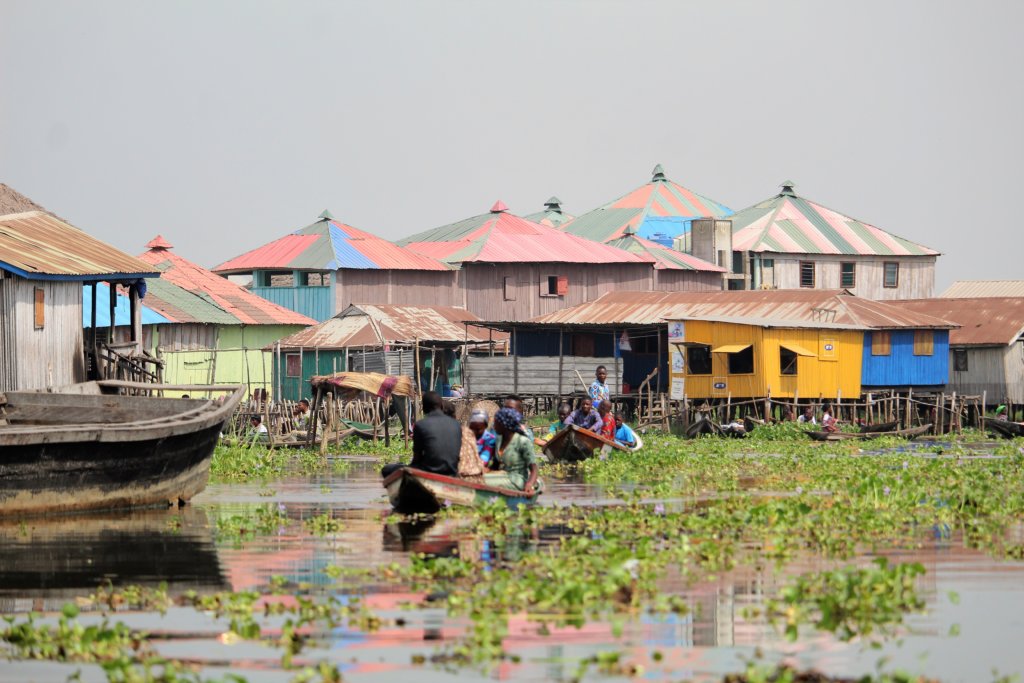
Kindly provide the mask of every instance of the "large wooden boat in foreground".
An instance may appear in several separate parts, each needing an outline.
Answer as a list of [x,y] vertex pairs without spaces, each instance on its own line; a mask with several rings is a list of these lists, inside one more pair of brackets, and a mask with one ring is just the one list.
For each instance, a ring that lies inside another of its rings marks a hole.
[[[244,395],[243,386],[179,386],[112,381],[82,383],[53,391],[20,391],[0,393],[0,515],[30,514],[182,504],[206,487],[211,458],[223,427]],[[177,390],[216,398],[164,398],[158,393]]]
[[464,506],[474,506],[495,500],[504,500],[511,508],[535,502],[539,493],[528,496],[522,491],[495,487],[478,482],[405,467],[394,472],[384,479],[383,484],[387,491],[391,503],[396,511],[404,514],[417,513],[435,513],[447,503]]

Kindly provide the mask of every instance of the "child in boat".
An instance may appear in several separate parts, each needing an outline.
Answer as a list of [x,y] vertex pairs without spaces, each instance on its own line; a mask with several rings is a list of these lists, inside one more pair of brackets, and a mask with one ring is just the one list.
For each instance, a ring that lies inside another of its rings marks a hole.
[[604,365],[600,365],[596,368],[595,375],[595,381],[591,383],[588,389],[588,393],[591,399],[593,408],[598,409],[602,400],[610,400],[610,390],[606,383],[607,375],[607,370]]
[[493,458],[496,448],[496,434],[487,427],[488,421],[488,416],[485,411],[479,410],[472,413],[469,420],[468,426],[474,437],[474,441],[476,445],[478,457],[485,465],[489,464]]
[[835,432],[838,430],[837,425],[837,421],[832,414],[832,409],[830,405],[826,405],[823,409],[822,424],[823,430],[827,432]]
[[637,442],[635,432],[624,422],[620,413],[615,413],[614,417],[616,429],[614,437],[616,441],[629,448],[634,448]]
[[616,430],[615,421],[612,411],[612,403],[608,400],[602,400],[598,405],[598,414],[601,420],[601,424],[599,434],[608,439],[613,439]]
[[571,406],[567,403],[563,403],[559,405],[557,413],[558,417],[558,421],[551,423],[547,435],[543,437],[543,441],[548,441],[556,434],[565,428],[567,418],[572,412]]
[[494,425],[498,440],[495,460],[500,463],[502,471],[485,473],[484,478],[486,484],[497,487],[523,491],[526,495],[532,495],[543,487],[538,477],[539,467],[532,441],[525,434],[522,428],[522,415],[511,408],[502,408],[495,414]]
[[252,415],[250,418],[250,429],[247,437],[253,440],[265,441],[269,440],[269,433],[267,427],[262,422],[262,417],[259,415]]

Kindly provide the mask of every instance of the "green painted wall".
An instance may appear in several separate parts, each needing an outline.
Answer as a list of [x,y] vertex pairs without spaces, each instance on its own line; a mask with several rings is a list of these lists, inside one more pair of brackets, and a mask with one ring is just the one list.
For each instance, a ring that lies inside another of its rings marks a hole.
[[[324,351],[318,353],[314,351],[304,351],[301,355],[301,373],[296,376],[288,376],[296,374],[293,360],[292,373],[288,372],[288,355],[300,355],[294,352],[282,352],[281,356],[280,365],[276,370],[280,373],[281,389],[281,398],[294,401],[304,398],[310,398],[309,378],[315,375],[323,375],[330,374],[335,371],[341,372],[347,369],[346,352],[342,350],[338,351]],[[277,384],[277,373],[273,379],[273,387],[270,391],[271,395],[275,395]]]

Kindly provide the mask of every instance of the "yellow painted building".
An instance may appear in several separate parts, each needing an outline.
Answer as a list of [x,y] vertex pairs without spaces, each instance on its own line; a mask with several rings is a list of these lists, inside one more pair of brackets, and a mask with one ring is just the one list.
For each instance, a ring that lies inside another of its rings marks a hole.
[[861,379],[863,332],[840,327],[818,328],[811,327],[791,328],[706,320],[683,320],[669,323],[671,394],[674,399],[689,397],[756,397],[769,396],[781,398],[856,397],[861,394]]

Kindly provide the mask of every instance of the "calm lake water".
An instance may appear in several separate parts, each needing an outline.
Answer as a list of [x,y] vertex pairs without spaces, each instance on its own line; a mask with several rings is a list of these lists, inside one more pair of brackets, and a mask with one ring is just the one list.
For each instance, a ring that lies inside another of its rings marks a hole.
[[[525,617],[511,618],[506,650],[522,658],[489,672],[412,663],[415,655],[431,656],[464,632],[466,622],[448,618],[442,608],[402,609],[403,603],[423,603],[424,596],[400,585],[365,585],[366,603],[382,617],[402,616],[406,625],[365,633],[342,628],[316,634],[321,645],[305,649],[298,661],[335,660],[347,681],[392,681],[416,677],[417,682],[484,680],[572,680],[578,660],[603,650],[617,650],[644,666],[643,679],[711,681],[738,670],[760,648],[768,660],[783,659],[838,675],[873,673],[880,658],[887,657],[886,670],[902,669],[950,681],[991,681],[993,668],[1004,674],[1024,672],[1024,562],[995,560],[939,532],[913,550],[879,549],[877,553],[898,561],[919,561],[928,571],[921,581],[928,613],[909,617],[903,638],[878,650],[808,634],[792,645],[761,619],[744,617],[748,608],[760,606],[794,574],[837,566],[816,558],[800,559],[781,572],[744,566],[690,587],[665,580],[664,590],[683,594],[692,610],[684,617],[642,617],[617,636],[609,623],[594,623],[541,635]],[[328,566],[367,567],[406,561],[410,553],[490,555],[496,550],[485,539],[473,538],[454,520],[417,524],[387,522],[389,510],[374,462],[357,460],[346,474],[288,479],[268,484],[213,484],[183,511],[153,511],[69,517],[61,520],[0,524],[0,614],[46,613],[50,620],[66,601],[92,592],[100,583],[156,585],[167,581],[169,592],[267,589],[272,576],[284,576],[291,586],[306,583],[337,593],[336,582],[323,573]],[[158,636],[157,649],[166,656],[204,663],[209,678],[236,671],[252,681],[288,681],[295,673],[280,669],[281,650],[250,642],[224,643],[227,622],[189,608],[172,607],[167,613],[121,612],[116,616],[125,623]],[[344,523],[343,531],[323,537],[308,534],[300,523],[290,523],[243,542],[217,533],[216,519],[245,514],[270,503],[296,522],[329,510]],[[98,668],[83,665],[0,661],[0,682],[59,682],[81,669],[83,681],[106,680]],[[600,487],[548,480],[546,505],[616,505]],[[532,552],[559,536],[559,528],[521,542],[518,552]],[[83,613],[82,623],[99,621],[99,614]],[[588,680],[611,679],[591,671]]]

